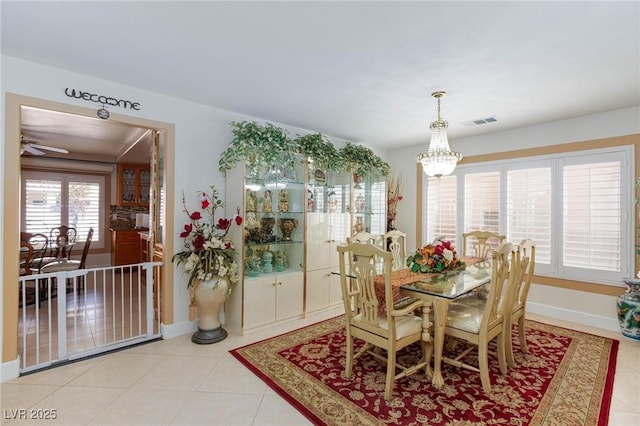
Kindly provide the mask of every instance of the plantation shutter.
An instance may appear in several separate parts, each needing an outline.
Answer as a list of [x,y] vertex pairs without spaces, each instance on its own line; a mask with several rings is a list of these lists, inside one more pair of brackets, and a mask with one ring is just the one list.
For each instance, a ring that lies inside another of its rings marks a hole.
[[466,174],[464,184],[464,232],[480,230],[499,233],[500,227],[500,171],[493,171],[491,172]]
[[[99,229],[101,205],[100,188],[99,183],[89,182],[69,181],[69,208],[68,213],[69,221],[69,226],[76,228],[78,241],[79,242],[85,241],[89,231],[92,226],[95,230]],[[94,233],[92,241],[99,241],[101,235]]]
[[51,228],[58,226],[62,223],[62,182],[58,180],[32,179],[26,179],[24,192],[25,224],[24,231],[31,233],[44,233],[48,238]]
[[536,262],[538,270],[544,265],[550,265],[551,261],[552,197],[551,172],[551,165],[543,167],[513,170],[507,170],[507,202],[506,210],[507,234],[511,242],[517,244],[523,239],[528,238],[534,241],[536,245]]
[[105,179],[104,175],[92,175],[66,174],[51,172],[23,170],[22,175],[22,196],[25,201],[22,205],[22,223],[21,230],[33,233],[42,233],[49,237],[52,228],[64,225],[76,228],[77,234],[77,243],[85,241],[90,227],[94,228],[92,243],[93,248],[104,248],[103,234]]
[[562,261],[564,267],[621,272],[622,203],[621,192],[621,165],[619,160],[609,162],[597,162],[578,164],[564,164],[562,168],[563,184],[562,202],[563,206]]
[[456,237],[457,199],[456,201],[457,185],[457,176],[453,175],[444,176],[439,179],[432,177],[427,178],[426,210],[427,214],[426,240],[425,244],[433,241],[435,238],[442,237],[448,240],[455,241]]

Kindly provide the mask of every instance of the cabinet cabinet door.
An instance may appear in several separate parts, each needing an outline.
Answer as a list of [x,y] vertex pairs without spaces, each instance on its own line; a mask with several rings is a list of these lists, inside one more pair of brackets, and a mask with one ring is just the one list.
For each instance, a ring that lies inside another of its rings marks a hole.
[[118,185],[117,189],[118,205],[123,206],[148,206],[149,202],[151,180],[150,175],[150,166],[142,165],[118,165]]
[[327,214],[323,213],[309,213],[307,216],[307,256],[306,269],[309,271],[330,267],[330,252],[331,246],[330,237],[329,218]]
[[244,328],[248,329],[274,322],[276,318],[276,276],[269,276],[269,277],[250,279],[246,279],[244,283],[245,287],[244,298]]
[[307,312],[312,312],[327,308],[330,304],[330,287],[331,273],[330,269],[319,269],[321,270],[309,271],[307,273],[306,309]]
[[276,277],[276,320],[281,320],[303,314],[303,299],[304,295],[303,272],[294,273],[278,275]]
[[343,303],[342,292],[341,284],[339,275],[330,274],[329,279],[329,302],[330,306],[335,306],[339,305]]

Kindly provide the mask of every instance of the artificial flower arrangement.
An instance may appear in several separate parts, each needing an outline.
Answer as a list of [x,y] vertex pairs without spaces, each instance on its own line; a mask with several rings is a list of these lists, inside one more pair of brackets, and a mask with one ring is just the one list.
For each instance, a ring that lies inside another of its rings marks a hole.
[[409,256],[406,263],[412,272],[421,273],[432,273],[464,268],[466,265],[460,259],[455,249],[452,245],[451,241],[437,240],[430,244],[426,245],[418,250],[412,255]]
[[187,286],[191,289],[201,281],[208,281],[215,278],[219,279],[225,277],[229,280],[229,295],[233,284],[238,281],[238,266],[234,258],[235,250],[231,241],[226,237],[233,223],[240,226],[243,220],[239,213],[239,209],[233,219],[220,218],[216,221],[215,215],[216,209],[225,207],[223,201],[219,199],[217,189],[212,185],[210,194],[199,191],[200,210],[191,212],[187,209],[184,194],[182,200],[184,211],[189,218],[190,222],[184,225],[184,230],[179,234],[184,241],[184,247],[171,258],[178,264],[184,264],[185,272],[189,274]]

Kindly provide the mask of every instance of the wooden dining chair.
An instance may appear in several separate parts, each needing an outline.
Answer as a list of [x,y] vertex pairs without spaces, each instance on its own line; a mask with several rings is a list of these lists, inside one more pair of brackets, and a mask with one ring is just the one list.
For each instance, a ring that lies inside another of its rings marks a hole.
[[33,270],[31,268],[31,264],[33,257],[34,251],[33,246],[26,241],[21,241],[20,244],[19,260],[20,258],[19,269],[20,267],[19,274],[21,276],[29,275],[33,274]]
[[[355,360],[366,354],[386,363],[385,400],[391,400],[394,382],[423,368],[426,373],[430,371],[426,360],[431,358],[432,345],[430,341],[423,339],[423,317],[411,314],[416,310],[423,307],[428,310],[429,304],[422,301],[416,301],[399,309],[394,308],[391,277],[393,254],[371,244],[355,242],[350,244],[338,247],[341,285],[345,310],[346,359],[345,370],[345,378],[351,378]],[[399,364],[396,358],[399,350],[419,340],[422,345],[423,357],[414,364],[409,366]],[[375,266],[376,258],[383,259],[384,265],[386,314],[381,314],[379,308],[380,302],[376,296],[375,285],[375,278],[378,273]],[[365,342],[362,348],[354,355],[354,341],[357,337]],[[349,265],[354,258],[356,259],[350,269]],[[386,354],[379,350],[386,350]]]
[[[487,393],[491,391],[491,384],[488,365],[489,349],[489,343],[496,338],[496,351],[501,373],[506,374],[507,365],[505,357],[505,336],[503,322],[505,305],[503,299],[505,295],[504,286],[509,283],[510,274],[509,261],[514,262],[515,254],[512,243],[502,242],[493,253],[492,264],[492,274],[486,298],[468,297],[451,303],[449,307],[445,329],[445,335],[453,338],[467,345],[465,349],[458,353],[449,357],[443,357],[443,362],[457,367],[479,372],[483,389]],[[465,357],[475,349],[478,353],[478,366],[472,365],[464,361]]]
[[523,239],[518,246],[520,254],[518,258],[518,263],[511,265],[514,283],[510,288],[510,294],[507,295],[507,305],[504,324],[505,330],[505,350],[508,367],[515,367],[515,361],[513,353],[512,340],[512,324],[517,322],[518,326],[518,334],[521,352],[525,354],[529,353],[526,341],[525,319],[526,315],[526,303],[535,267],[535,244],[533,240],[529,239]]
[[27,243],[33,247],[33,255],[30,264],[31,269],[39,272],[46,262],[49,252],[49,239],[45,234],[41,233],[33,233],[28,236]]
[[[88,232],[87,236],[81,257],[79,260],[68,259],[62,259],[51,262],[48,263],[41,268],[41,273],[47,273],[85,269],[88,255],[94,231],[95,230],[91,227]],[[78,293],[84,290],[84,277],[79,277],[80,283],[77,289]]]
[[505,240],[506,236],[497,234],[489,231],[483,231],[479,230],[465,233],[462,234],[463,251],[464,255],[478,258],[489,259],[493,250],[501,243]]
[[77,231],[75,228],[65,225],[61,225],[51,229],[49,239],[52,249],[51,256],[58,259],[69,259],[72,250],[77,240]]
[[405,262],[406,258],[406,233],[396,230],[391,230],[384,234],[381,242],[386,245],[387,251],[391,252],[393,256],[392,269],[395,270],[406,268]]
[[361,232],[357,233],[350,237],[347,237],[347,244],[355,242],[360,242],[372,244],[377,246],[380,236],[367,232]]

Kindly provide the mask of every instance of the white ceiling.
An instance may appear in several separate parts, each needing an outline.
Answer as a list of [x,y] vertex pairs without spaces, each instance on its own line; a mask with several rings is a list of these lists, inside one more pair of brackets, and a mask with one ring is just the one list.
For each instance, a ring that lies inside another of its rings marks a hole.
[[[534,2],[195,2],[28,2],[1,1],[2,53],[135,87],[363,143],[384,148],[423,144],[428,138],[428,124],[436,118],[436,104],[429,94],[440,89],[449,93],[442,101],[442,117],[449,121],[449,139],[640,105],[640,2]],[[469,126],[462,123],[486,117],[497,117],[496,123]]]

